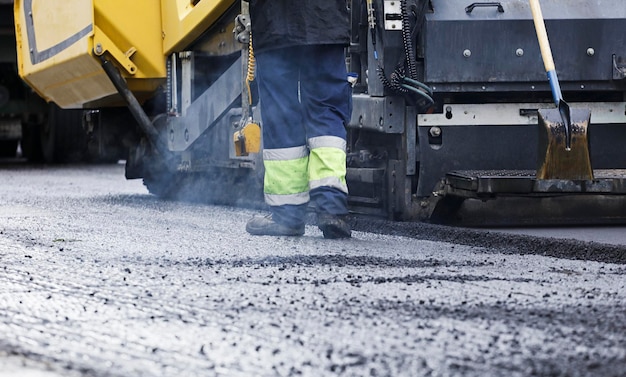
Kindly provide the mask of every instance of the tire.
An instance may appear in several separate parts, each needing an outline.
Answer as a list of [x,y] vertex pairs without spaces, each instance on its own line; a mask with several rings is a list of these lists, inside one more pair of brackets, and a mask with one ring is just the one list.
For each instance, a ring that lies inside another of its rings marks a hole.
[[254,175],[248,171],[240,171],[230,168],[215,168],[199,173],[178,173],[164,172],[158,173],[154,172],[144,177],[143,182],[150,193],[162,199],[166,199],[189,202],[253,208],[262,208],[264,204],[262,186],[256,184]]
[[182,173],[171,173],[166,171],[160,172],[153,171],[147,174],[143,179],[143,183],[151,194],[163,199],[177,199],[183,177]]

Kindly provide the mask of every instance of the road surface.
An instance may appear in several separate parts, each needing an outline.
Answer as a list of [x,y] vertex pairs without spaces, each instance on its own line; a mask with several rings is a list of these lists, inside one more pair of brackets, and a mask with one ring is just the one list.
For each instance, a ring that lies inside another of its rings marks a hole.
[[147,193],[140,181],[125,181],[122,165],[53,167],[30,166],[22,163],[0,162],[0,376],[452,376],[623,376],[626,370],[626,249],[619,241],[606,245],[562,238],[517,234],[355,218],[352,240],[325,240],[315,225],[307,225],[305,237],[254,237],[244,233],[245,222],[260,211],[182,202],[162,201]]

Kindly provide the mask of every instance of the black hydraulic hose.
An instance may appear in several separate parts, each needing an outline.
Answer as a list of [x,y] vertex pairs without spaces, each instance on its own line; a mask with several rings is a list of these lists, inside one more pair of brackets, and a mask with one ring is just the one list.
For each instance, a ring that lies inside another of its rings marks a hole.
[[[424,2],[419,15],[414,11],[413,15],[416,19],[414,28],[411,28],[411,20],[409,16],[409,8],[407,0],[401,0],[402,24],[402,36],[405,55],[403,63],[401,61],[388,79],[384,69],[378,60],[378,55],[376,50],[375,35],[375,12],[372,1],[368,0],[368,25],[372,34],[372,40],[374,52],[374,57],[377,63],[377,74],[384,88],[388,89],[396,93],[408,96],[419,106],[425,102],[431,107],[434,103],[432,89],[418,80],[417,60],[413,43],[415,36],[416,29],[422,25],[422,19],[428,2]],[[422,98],[416,100],[414,96]]]
[[408,91],[417,95],[423,99],[426,100],[429,105],[430,106],[434,105],[434,99],[429,95],[421,90],[418,89],[410,85],[402,84],[401,86]]
[[131,113],[137,122],[141,130],[148,138],[151,143],[161,155],[166,156],[168,152],[168,150],[161,140],[158,132],[143,109],[134,95],[128,87],[125,81],[117,69],[110,61],[101,56],[102,66],[105,72],[119,93],[125,101]]
[[410,21],[407,0],[401,0],[402,28],[402,34],[404,47],[408,70],[408,76],[409,78],[417,80],[418,77],[415,52],[414,52]]
[[404,77],[403,80],[406,84],[410,84],[412,86],[420,88],[428,94],[432,96],[433,92],[431,88],[425,84],[416,80],[414,80],[408,77]]

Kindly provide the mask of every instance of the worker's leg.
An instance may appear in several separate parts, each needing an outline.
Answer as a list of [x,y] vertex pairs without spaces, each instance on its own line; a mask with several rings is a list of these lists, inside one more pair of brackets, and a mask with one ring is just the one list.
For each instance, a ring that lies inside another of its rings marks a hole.
[[308,174],[308,151],[305,132],[302,122],[298,91],[299,68],[294,58],[296,54],[289,48],[268,51],[257,55],[257,77],[259,89],[263,135],[263,155],[265,170],[264,190],[266,203],[270,206],[273,221],[287,227],[303,229],[307,203],[309,202]]
[[[302,48],[301,94],[301,101],[304,109],[303,114],[310,152],[309,163],[309,176],[310,196],[318,213],[318,219],[326,219],[331,222],[334,218],[340,218],[348,213],[347,205],[346,164],[346,126],[349,121],[352,109],[351,98],[351,89],[347,79],[344,50],[342,46],[307,46]],[[349,229],[344,228],[337,234],[324,234],[333,238],[349,236]]]

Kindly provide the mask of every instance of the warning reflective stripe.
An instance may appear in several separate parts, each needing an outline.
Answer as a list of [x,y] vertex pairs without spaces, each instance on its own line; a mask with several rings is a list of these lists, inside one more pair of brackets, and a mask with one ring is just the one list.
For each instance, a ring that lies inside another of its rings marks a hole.
[[290,160],[299,159],[307,156],[309,152],[307,146],[300,146],[296,147],[275,149],[263,149],[263,157],[264,161]]
[[342,182],[339,178],[335,177],[329,177],[309,182],[309,188],[312,190],[316,188],[323,187],[332,187],[340,190],[343,192],[348,193],[348,188],[344,178]]
[[332,136],[321,136],[319,137],[315,137],[308,139],[308,144],[310,149],[320,148],[325,147],[332,148],[336,148],[341,150],[345,152],[346,150],[346,141],[340,137]]
[[271,206],[292,205],[300,205],[308,203],[310,199],[309,196],[309,191],[300,193],[288,195],[268,194],[267,193],[264,195],[266,204]]

